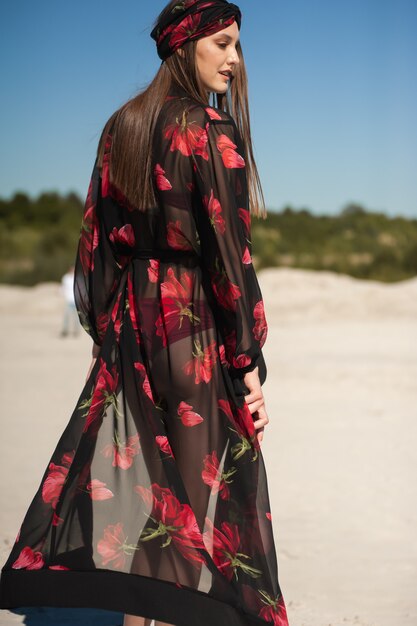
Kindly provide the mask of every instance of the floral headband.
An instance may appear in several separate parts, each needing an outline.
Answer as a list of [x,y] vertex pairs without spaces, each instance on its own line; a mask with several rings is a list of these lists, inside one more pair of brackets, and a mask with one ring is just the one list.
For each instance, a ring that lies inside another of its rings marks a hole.
[[163,61],[188,41],[196,40],[217,32],[229,26],[235,21],[240,29],[241,21],[241,12],[238,6],[223,0],[184,0],[179,2],[168,12],[163,14],[151,33],[151,37],[156,41],[158,55]]

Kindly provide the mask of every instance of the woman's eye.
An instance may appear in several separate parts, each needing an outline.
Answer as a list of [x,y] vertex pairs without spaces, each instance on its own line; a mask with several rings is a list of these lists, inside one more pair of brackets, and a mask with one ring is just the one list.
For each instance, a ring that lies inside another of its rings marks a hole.
[[227,45],[226,43],[222,43],[218,44],[219,46],[220,47],[224,49],[228,46]]

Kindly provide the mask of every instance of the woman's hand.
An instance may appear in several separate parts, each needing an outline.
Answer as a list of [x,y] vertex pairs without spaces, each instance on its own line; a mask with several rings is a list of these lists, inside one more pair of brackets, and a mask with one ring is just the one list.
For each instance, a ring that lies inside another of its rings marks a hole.
[[255,429],[259,430],[257,435],[259,444],[263,441],[264,427],[269,421],[266,411],[263,394],[259,378],[259,370],[258,365],[253,371],[246,373],[243,379],[244,383],[249,390],[249,393],[245,395],[245,400],[248,405],[250,412],[257,418],[254,422]]

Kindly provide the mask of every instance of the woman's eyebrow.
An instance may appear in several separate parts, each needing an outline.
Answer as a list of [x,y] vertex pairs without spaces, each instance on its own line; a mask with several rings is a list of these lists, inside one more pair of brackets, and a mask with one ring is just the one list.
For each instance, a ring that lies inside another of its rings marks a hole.
[[[218,33],[219,39],[220,37],[225,39],[229,42],[232,42],[233,40],[233,39],[230,35],[226,34]],[[236,43],[240,42],[239,41],[239,39],[237,39]]]

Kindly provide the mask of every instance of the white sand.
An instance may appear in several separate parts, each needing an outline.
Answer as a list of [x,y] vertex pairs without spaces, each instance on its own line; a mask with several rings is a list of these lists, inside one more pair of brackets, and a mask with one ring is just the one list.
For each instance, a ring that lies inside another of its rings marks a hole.
[[[264,390],[270,422],[266,429],[263,447],[267,468],[281,585],[292,626],[417,626],[417,474],[416,470],[417,426],[417,279],[389,286],[325,272],[321,273],[287,269],[270,269],[259,273],[270,333],[264,351],[269,373]],[[89,363],[90,341],[84,331],[79,339],[59,338],[62,303],[58,284],[46,284],[30,289],[0,286],[0,374],[2,401],[0,468],[1,494],[0,559],[3,564],[51,455],[77,401]],[[5,611],[0,612],[0,626],[24,622],[24,618]],[[59,624],[46,617],[38,623]]]

